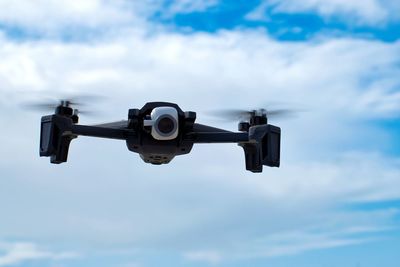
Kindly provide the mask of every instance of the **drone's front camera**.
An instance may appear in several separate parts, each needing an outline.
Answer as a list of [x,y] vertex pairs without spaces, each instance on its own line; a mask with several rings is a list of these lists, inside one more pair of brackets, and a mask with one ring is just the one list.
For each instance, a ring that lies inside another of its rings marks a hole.
[[150,120],[144,120],[144,127],[151,127],[151,134],[154,139],[161,140],[170,140],[175,139],[178,135],[178,113],[176,109],[172,107],[158,107],[153,109],[150,115]]

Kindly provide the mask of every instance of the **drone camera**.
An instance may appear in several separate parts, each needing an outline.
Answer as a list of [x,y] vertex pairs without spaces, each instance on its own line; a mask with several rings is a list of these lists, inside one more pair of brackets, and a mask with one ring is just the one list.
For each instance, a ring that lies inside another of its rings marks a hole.
[[151,134],[154,139],[159,140],[170,140],[175,139],[178,135],[179,129],[179,124],[178,113],[176,109],[172,107],[157,107],[152,110],[149,118],[145,118],[143,122],[144,127],[151,127]]

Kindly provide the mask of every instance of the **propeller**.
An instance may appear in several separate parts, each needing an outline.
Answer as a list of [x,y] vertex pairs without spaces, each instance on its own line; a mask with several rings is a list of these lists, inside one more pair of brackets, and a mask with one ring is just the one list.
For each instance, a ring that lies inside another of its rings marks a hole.
[[276,119],[277,118],[285,118],[294,116],[300,110],[284,108],[278,109],[272,109],[260,108],[258,109],[247,110],[241,109],[230,109],[216,110],[206,113],[215,117],[219,117],[228,120],[233,121],[231,120],[238,121],[248,121],[251,117],[256,116],[265,116],[268,118]]
[[23,108],[30,110],[44,112],[49,112],[49,111],[53,112],[56,108],[60,106],[69,107],[73,108],[75,114],[89,115],[94,115],[97,113],[87,110],[82,110],[81,107],[87,107],[89,103],[97,102],[103,98],[102,96],[94,95],[76,95],[74,96],[60,99],[50,98],[46,100],[40,101],[34,101],[21,104]]

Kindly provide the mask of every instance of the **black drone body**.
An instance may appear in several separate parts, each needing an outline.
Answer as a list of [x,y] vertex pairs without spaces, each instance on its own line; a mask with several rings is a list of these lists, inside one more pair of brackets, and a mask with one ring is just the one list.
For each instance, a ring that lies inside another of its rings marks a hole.
[[90,126],[78,124],[78,112],[71,107],[69,101],[63,101],[56,107],[55,114],[41,117],[40,156],[50,157],[51,163],[57,164],[66,162],[70,143],[75,138],[79,136],[86,136],[125,140],[129,150],[138,153],[145,162],[158,165],[168,163],[176,156],[189,153],[195,143],[235,143],[244,148],[246,169],[253,172],[262,172],[263,166],[280,167],[280,143],[281,131],[279,127],[268,124],[267,115],[263,110],[249,112],[248,121],[240,121],[238,133],[196,123],[196,112],[184,112],[177,104],[164,102],[149,102],[140,109],[129,109],[127,120]]

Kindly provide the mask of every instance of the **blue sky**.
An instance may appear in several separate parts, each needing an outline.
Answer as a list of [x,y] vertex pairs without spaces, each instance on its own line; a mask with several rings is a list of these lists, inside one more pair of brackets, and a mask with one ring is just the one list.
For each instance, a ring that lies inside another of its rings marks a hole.
[[[14,1],[0,0],[0,121],[3,126],[0,157],[0,266],[114,266],[118,267],[175,266],[262,266],[347,267],[398,266],[400,241],[400,142],[400,3],[392,0],[343,1],[339,0],[261,0],[257,1],[185,0],[164,1],[88,0],[78,2],[42,0],[35,4],[28,0]],[[47,158],[38,158],[38,133],[40,114],[23,111],[20,103],[42,99],[83,93],[107,95],[105,102],[91,106],[102,113],[99,118],[82,117],[81,122],[86,124],[126,118],[127,110],[157,100],[176,102],[185,110],[198,110],[198,121],[234,130],[237,125],[209,117],[206,111],[221,108],[251,108],[277,103],[306,110],[295,119],[271,122],[283,128],[282,166],[278,169],[267,169],[257,175],[245,171],[242,150],[232,145],[196,146],[190,155],[176,158],[169,165],[154,167],[145,164],[120,141],[79,138],[71,143],[69,163],[57,166],[50,165]]]
[[321,15],[310,10],[300,10],[299,12],[289,13],[284,11],[276,10],[276,4],[272,4],[264,8],[260,14],[264,17],[250,16],[263,2],[258,0],[256,1],[225,1],[212,6],[205,10],[179,14],[168,17],[163,17],[163,11],[156,12],[151,18],[157,21],[169,24],[184,32],[187,27],[195,31],[200,31],[215,32],[222,29],[232,30],[238,27],[245,28],[254,28],[258,27],[265,28],[273,37],[283,41],[303,41],[308,40],[321,33],[321,31],[328,31],[330,34],[340,36],[357,36],[361,38],[365,38],[378,39],[382,41],[391,42],[398,40],[400,33],[400,25],[398,21],[390,21],[382,25],[354,24],[347,22],[353,18],[344,17],[345,14],[333,14],[328,19]]

